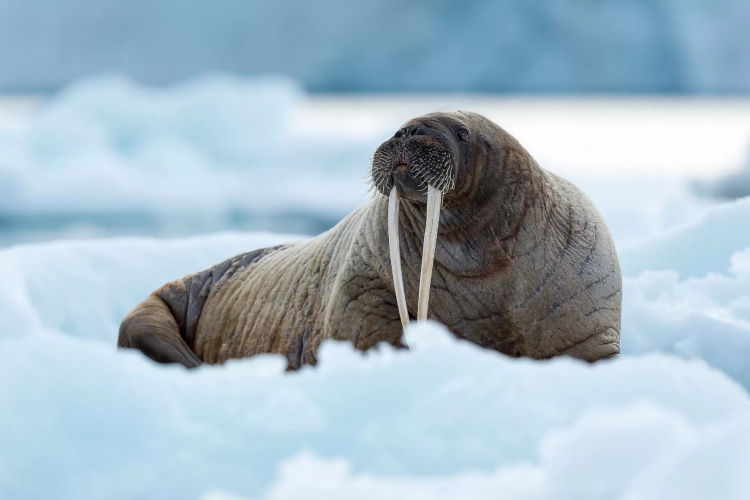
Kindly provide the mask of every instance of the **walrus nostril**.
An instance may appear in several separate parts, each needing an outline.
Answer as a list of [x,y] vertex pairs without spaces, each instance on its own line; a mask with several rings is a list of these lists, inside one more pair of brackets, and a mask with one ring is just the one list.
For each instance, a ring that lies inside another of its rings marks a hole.
[[409,137],[416,136],[427,135],[427,128],[420,124],[415,124],[405,129],[406,135]]

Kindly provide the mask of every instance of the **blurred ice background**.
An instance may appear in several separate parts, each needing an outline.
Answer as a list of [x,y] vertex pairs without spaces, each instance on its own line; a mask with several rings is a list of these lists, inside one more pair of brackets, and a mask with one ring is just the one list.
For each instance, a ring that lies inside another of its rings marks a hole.
[[[165,87],[146,86],[121,75],[105,75],[81,80],[44,99],[0,100],[0,168],[0,245],[65,237],[84,238],[119,235],[182,236],[222,230],[259,230],[317,235],[369,198],[368,168],[372,152],[409,118],[436,110],[463,109],[480,111],[516,136],[542,166],[573,179],[594,199],[614,230],[616,242],[624,245],[646,239],[693,219],[718,199],[701,195],[727,181],[720,176],[743,164],[750,132],[750,101],[741,98],[565,97],[462,95],[309,95],[297,81],[280,77],[244,78],[215,73]],[[741,182],[729,182],[737,191],[745,188]]]
[[738,93],[750,91],[750,38],[750,4],[744,0],[561,0],[430,0],[355,2],[344,0],[286,0],[276,1],[248,0],[2,0],[0,8],[0,89],[19,92],[55,90],[77,78],[114,70],[125,72],[146,83],[170,84],[201,74],[218,70],[241,74],[275,73],[288,75],[315,92],[366,92],[500,92]]
[[[0,363],[0,499],[80,498],[315,499],[746,499],[750,497],[750,200],[750,6],[745,0],[412,1],[404,2],[177,0],[0,0]],[[591,367],[568,359],[542,363],[510,359],[454,340],[438,325],[417,325],[409,331],[410,353],[381,349],[363,356],[344,345],[323,344],[319,367],[288,375],[277,357],[262,357],[189,372],[114,350],[119,322],[131,307],[159,285],[243,251],[319,234],[368,198],[367,169],[373,150],[405,121],[428,111],[462,109],[484,113],[518,138],[542,166],[573,180],[593,199],[614,234],[624,274],[622,358]]]

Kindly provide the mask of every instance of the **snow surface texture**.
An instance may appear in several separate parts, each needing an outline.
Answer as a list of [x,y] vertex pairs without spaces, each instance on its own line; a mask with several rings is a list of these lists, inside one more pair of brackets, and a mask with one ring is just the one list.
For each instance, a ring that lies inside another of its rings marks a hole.
[[[282,358],[266,356],[193,371],[156,365],[136,352],[117,352],[114,348],[119,321],[128,309],[161,283],[205,267],[235,253],[295,238],[270,234],[231,234],[166,241],[131,239],[51,243],[0,250],[0,354],[0,498],[117,499],[141,498],[258,499],[536,499],[745,499],[750,497],[750,369],[750,242],[734,235],[713,242],[716,226],[738,233],[737,221],[750,219],[750,202],[743,200],[708,212],[703,220],[666,235],[657,243],[629,249],[621,255],[626,277],[621,358],[592,366],[565,358],[542,363],[508,358],[453,339],[439,324],[415,325],[407,333],[411,352],[382,349],[362,356],[346,344],[324,343],[317,368],[286,375]],[[667,260],[689,251],[696,262]],[[703,256],[696,251],[709,240],[713,243]]]
[[0,0],[0,32],[5,50],[0,50],[0,88],[7,91],[51,90],[77,78],[117,68],[149,83],[169,83],[219,68],[246,75],[264,72],[284,73],[300,80],[310,89],[328,91],[404,91],[437,92],[453,91],[578,92],[738,93],[750,91],[750,37],[750,4],[745,0],[612,0],[605,2],[566,0],[551,2],[521,0],[441,2],[427,0],[359,2],[344,0],[290,0],[274,2],[251,0],[73,0],[63,3],[53,0]]

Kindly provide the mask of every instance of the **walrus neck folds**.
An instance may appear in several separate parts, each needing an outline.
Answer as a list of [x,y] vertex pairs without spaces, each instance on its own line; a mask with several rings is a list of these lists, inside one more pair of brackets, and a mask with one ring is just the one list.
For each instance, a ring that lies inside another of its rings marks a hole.
[[[541,215],[550,215],[544,204],[547,181],[543,172],[522,148],[511,146],[507,151],[499,152],[488,159],[489,165],[481,165],[482,176],[471,179],[471,186],[461,195],[444,200],[441,191],[429,185],[427,204],[405,200],[402,205],[396,186],[392,188],[389,198],[388,223],[389,249],[395,294],[402,324],[405,328],[409,323],[400,258],[399,220],[403,220],[406,230],[403,234],[414,240],[406,244],[406,248],[421,248],[416,240],[423,234],[417,320],[427,319],[431,277],[436,253],[440,254],[439,263],[450,272],[465,276],[486,273],[508,264],[513,255],[515,239],[529,211]],[[493,255],[475,252],[473,248],[484,248],[492,244],[509,247]],[[498,206],[504,207],[499,214]]]

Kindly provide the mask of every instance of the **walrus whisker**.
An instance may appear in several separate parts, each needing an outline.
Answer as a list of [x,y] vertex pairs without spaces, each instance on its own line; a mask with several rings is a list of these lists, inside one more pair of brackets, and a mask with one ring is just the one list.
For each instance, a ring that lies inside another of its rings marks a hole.
[[395,293],[397,301],[398,309],[403,328],[409,325],[409,318],[404,289],[401,262],[399,238],[399,195],[395,184],[390,193],[388,211],[388,234],[391,264]]
[[428,308],[431,280],[433,268],[438,229],[440,214],[440,209],[442,202],[442,191],[430,184],[428,188],[426,221],[424,238],[422,262],[420,278],[417,320],[421,321],[427,319]]

